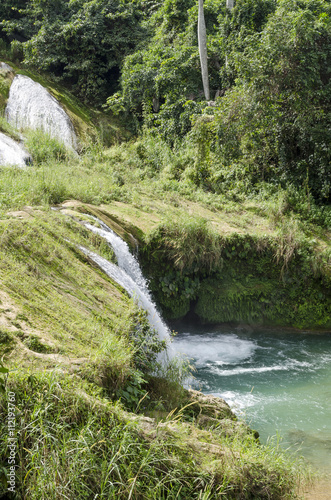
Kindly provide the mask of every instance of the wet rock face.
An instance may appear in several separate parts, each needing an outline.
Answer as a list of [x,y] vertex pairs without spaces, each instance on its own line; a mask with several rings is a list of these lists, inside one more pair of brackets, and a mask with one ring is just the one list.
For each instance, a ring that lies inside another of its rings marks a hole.
[[13,166],[24,167],[31,163],[31,157],[27,151],[18,143],[11,138],[4,134],[0,132],[0,166]]
[[64,110],[57,101],[43,86],[26,76],[20,75],[16,75],[10,88],[8,101],[5,113],[8,122],[19,129],[39,129],[62,142],[68,147],[73,149],[77,149],[77,139],[72,122]]

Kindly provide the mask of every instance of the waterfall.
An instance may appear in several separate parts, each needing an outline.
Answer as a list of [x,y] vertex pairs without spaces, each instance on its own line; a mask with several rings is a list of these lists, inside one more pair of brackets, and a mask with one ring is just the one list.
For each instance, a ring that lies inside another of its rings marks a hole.
[[43,86],[26,76],[20,75],[16,75],[10,88],[8,101],[5,112],[6,117],[9,123],[20,129],[39,129],[62,142],[68,147],[72,149],[77,149],[77,140],[73,125],[69,117],[57,101]]
[[173,348],[170,344],[171,337],[169,328],[164,323],[151,297],[146,280],[143,275],[137,260],[132,254],[127,244],[108,227],[108,226],[98,219],[93,218],[103,227],[99,228],[87,223],[84,224],[88,229],[104,238],[112,247],[117,258],[118,266],[112,263],[95,253],[80,246],[80,250],[92,260],[110,277],[124,288],[128,292],[130,296],[136,298],[138,305],[144,309],[147,313],[150,325],[157,331],[160,340],[167,340],[167,350],[168,358],[172,358],[174,354]]
[[85,222],[85,227],[104,238],[111,246],[113,248],[119,267],[125,271],[140,288],[147,296],[150,296],[146,280],[143,275],[137,260],[132,254],[126,242],[121,238],[105,224],[100,220],[94,217],[91,217],[98,222],[101,227],[101,229]]
[[31,158],[29,154],[21,145],[8,136],[0,132],[0,166],[13,166],[24,167],[31,162]]

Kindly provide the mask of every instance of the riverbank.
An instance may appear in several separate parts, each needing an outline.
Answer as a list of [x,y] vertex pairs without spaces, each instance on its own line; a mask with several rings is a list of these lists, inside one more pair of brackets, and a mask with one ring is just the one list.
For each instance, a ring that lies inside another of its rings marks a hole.
[[329,500],[330,496],[331,482],[331,478],[326,479],[320,479],[315,481],[311,486],[307,486],[299,489],[298,495],[302,497],[305,500]]

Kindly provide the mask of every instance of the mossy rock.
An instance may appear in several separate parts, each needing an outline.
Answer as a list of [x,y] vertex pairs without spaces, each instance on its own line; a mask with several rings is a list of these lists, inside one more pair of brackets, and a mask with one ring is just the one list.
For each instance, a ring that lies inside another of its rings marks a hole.
[[[138,246],[138,242],[136,238],[129,232],[126,229],[119,220],[107,212],[97,207],[87,204],[82,204],[77,206],[77,210],[80,212],[90,214],[99,219],[103,222],[110,228],[120,237],[127,243],[132,250],[136,250]],[[131,231],[133,229],[130,227]]]
[[188,395],[187,404],[190,411],[193,411],[196,416],[203,417],[208,417],[218,421],[225,419],[232,420],[236,420],[236,416],[232,411],[229,405],[222,399],[218,397],[211,395],[206,395],[200,392],[192,389],[188,391]]

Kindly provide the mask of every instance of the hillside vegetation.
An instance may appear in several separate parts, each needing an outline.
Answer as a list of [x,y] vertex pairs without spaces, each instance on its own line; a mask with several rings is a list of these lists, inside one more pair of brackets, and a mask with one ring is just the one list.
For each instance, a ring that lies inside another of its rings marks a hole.
[[[81,223],[89,214],[98,216],[130,244],[138,243],[138,256],[156,302],[166,319],[189,317],[205,322],[229,322],[331,331],[330,85],[331,49],[330,3],[322,0],[238,0],[231,12],[220,0],[205,0],[209,78],[213,101],[207,103],[203,96],[196,29],[198,6],[193,0],[137,1],[2,0],[0,7],[0,56],[17,72],[25,74],[47,87],[68,112],[82,141],[79,155],[72,155],[63,145],[38,131],[26,133],[25,144],[34,162],[25,169],[0,166],[0,392],[1,436],[7,436],[8,394],[15,393],[17,455],[16,494],[8,492],[9,476],[7,437],[0,442],[0,498],[45,499],[121,498],[126,499],[293,499],[305,473],[301,461],[280,450],[278,444],[260,445],[256,433],[237,420],[224,401],[182,389],[190,367],[173,363],[167,369],[158,363],[158,354],[166,349],[133,299],[93,264],[79,248],[79,244],[115,262],[111,248],[100,238],[87,231]],[[12,74],[0,72],[0,110],[4,112]],[[21,134],[0,117],[0,130],[18,140]]]
[[[107,498],[204,498],[218,498],[222,491],[229,498],[291,498],[302,473],[300,460],[285,455],[275,443],[271,447],[261,445],[251,431],[239,423],[226,405],[189,393],[180,386],[186,371],[173,365],[167,372],[156,365],[156,354],[164,348],[150,329],[146,317],[120,288],[90,263],[76,246],[83,245],[113,261],[112,251],[102,239],[90,234],[78,221],[84,219],[84,213],[97,215],[129,242],[138,241],[142,263],[151,276],[152,290],[163,310],[173,316],[182,316],[207,291],[209,311],[200,317],[213,321],[212,310],[233,320],[257,323],[253,312],[263,305],[262,320],[268,319],[264,302],[280,293],[299,302],[296,310],[289,304],[290,319],[274,310],[275,322],[297,325],[299,315],[314,328],[326,328],[330,322],[328,290],[321,285],[329,279],[329,237],[324,228],[305,220],[298,214],[284,207],[286,193],[241,202],[169,181],[163,171],[150,177],[150,166],[140,159],[139,142],[105,149],[95,146],[79,157],[49,155],[23,170],[10,167],[1,169],[1,336],[2,362],[10,371],[5,381],[7,392],[15,392],[20,425],[24,432],[19,438],[19,461],[22,465],[17,482],[20,498],[90,498],[92,494]],[[229,297],[227,311],[216,305],[219,283],[223,285],[223,298]],[[144,137],[150,155],[160,152],[160,143],[149,137]],[[6,400],[2,397],[2,434],[6,434]],[[42,157],[44,137],[39,135],[34,158]],[[228,288],[220,280],[220,269],[225,269]],[[302,288],[290,286],[292,272]],[[7,447],[2,442],[2,461],[6,465]],[[308,300],[308,292],[315,298],[318,307]],[[55,205],[63,210],[59,212],[50,208]],[[232,306],[239,300],[243,308]]]

